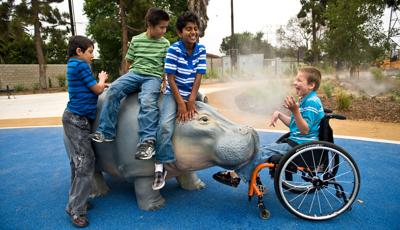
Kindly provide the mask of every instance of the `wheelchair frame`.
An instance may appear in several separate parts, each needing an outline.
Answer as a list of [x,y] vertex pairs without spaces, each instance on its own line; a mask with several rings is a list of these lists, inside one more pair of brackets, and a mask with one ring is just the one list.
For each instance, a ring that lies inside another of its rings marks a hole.
[[[359,191],[360,183],[360,174],[357,166],[351,155],[342,148],[333,143],[333,133],[329,123],[329,119],[346,119],[343,115],[332,114],[331,110],[325,109],[326,114],[320,125],[320,141],[315,141],[295,146],[277,162],[267,162],[257,165],[253,172],[249,183],[248,196],[250,202],[253,196],[257,196],[258,200],[257,204],[259,208],[261,219],[269,219],[270,213],[266,208],[263,200],[263,196],[265,189],[259,176],[260,171],[266,168],[270,168],[270,173],[274,180],[274,187],[276,195],[283,206],[291,213],[301,218],[311,220],[326,220],[331,219],[341,214],[347,210],[351,210],[351,205],[355,200]],[[287,138],[289,133],[287,133],[277,140],[278,143]]]

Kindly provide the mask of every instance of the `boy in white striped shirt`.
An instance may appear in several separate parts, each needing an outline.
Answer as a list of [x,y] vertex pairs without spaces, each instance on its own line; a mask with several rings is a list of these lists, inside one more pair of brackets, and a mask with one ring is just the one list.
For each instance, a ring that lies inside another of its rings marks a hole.
[[152,187],[155,191],[161,189],[165,183],[165,177],[167,172],[163,169],[163,164],[167,163],[171,163],[176,161],[171,139],[174,131],[175,121],[181,122],[185,122],[192,119],[195,115],[196,111],[195,102],[200,85],[202,76],[206,73],[206,51],[205,47],[197,42],[199,37],[199,21],[197,16],[191,12],[186,12],[177,19],[176,26],[180,40],[170,46],[166,56],[164,70],[167,75],[167,85],[164,93],[160,110],[160,123],[157,135],[155,161],[156,159],[155,170],[155,179]]

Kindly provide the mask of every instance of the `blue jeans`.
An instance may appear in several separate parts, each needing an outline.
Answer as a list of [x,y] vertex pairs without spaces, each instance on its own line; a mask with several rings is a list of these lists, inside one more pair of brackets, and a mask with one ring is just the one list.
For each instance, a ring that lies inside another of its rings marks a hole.
[[99,125],[96,131],[103,133],[107,139],[114,139],[116,135],[116,127],[119,109],[120,107],[120,101],[129,94],[139,92],[138,96],[140,108],[138,116],[138,121],[139,129],[138,133],[140,142],[147,140],[155,140],[156,136],[159,116],[158,101],[160,93],[161,79],[162,78],[137,74],[130,71],[112,83],[106,94],[99,119]]
[[156,153],[155,158],[157,163],[168,163],[175,162],[175,155],[173,150],[172,141],[175,126],[177,107],[175,99],[172,94],[163,94],[160,116],[159,128],[157,134],[156,149]]
[[236,172],[244,182],[246,182],[250,181],[251,175],[253,171],[258,164],[265,163],[267,159],[271,156],[275,154],[285,154],[289,152],[292,148],[289,144],[285,143],[274,143],[267,145],[260,148],[259,152],[257,152],[251,161],[245,165],[235,170]]

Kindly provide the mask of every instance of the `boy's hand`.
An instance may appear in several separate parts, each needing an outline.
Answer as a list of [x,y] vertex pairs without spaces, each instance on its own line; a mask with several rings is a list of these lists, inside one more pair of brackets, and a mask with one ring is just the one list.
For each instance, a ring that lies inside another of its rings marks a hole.
[[192,120],[195,115],[197,112],[195,105],[195,101],[189,100],[190,101],[186,102],[187,114],[188,119],[191,120]]
[[177,110],[177,114],[176,116],[177,122],[186,122],[184,121],[188,120],[188,114],[186,106],[186,103],[183,102],[182,104],[178,104],[177,107],[178,107]]
[[285,98],[285,102],[284,107],[291,111],[293,113],[298,110],[299,110],[299,107],[297,103],[293,97],[292,96],[288,96]]
[[103,71],[102,71],[98,74],[99,82],[104,83],[106,83],[104,82],[108,79],[108,75],[107,72]]
[[280,113],[279,111],[275,111],[272,115],[271,119],[269,123],[269,127],[275,127],[276,123],[279,118]]

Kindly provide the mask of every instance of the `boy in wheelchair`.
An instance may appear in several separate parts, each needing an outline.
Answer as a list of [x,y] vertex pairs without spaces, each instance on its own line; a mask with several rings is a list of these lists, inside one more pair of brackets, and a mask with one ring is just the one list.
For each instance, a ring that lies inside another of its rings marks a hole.
[[237,187],[242,179],[245,182],[250,181],[251,175],[254,169],[258,164],[268,162],[278,162],[280,157],[290,151],[296,145],[318,140],[319,134],[319,125],[321,120],[324,116],[324,110],[321,102],[316,92],[320,86],[321,78],[321,74],[319,70],[313,67],[304,67],[299,69],[293,84],[298,98],[298,102],[291,96],[285,97],[284,105],[291,113],[291,117],[279,111],[274,112],[268,126],[275,127],[277,121],[280,120],[290,129],[290,136],[282,142],[278,143],[274,143],[261,147],[259,151],[250,162],[233,171],[222,171],[214,174],[213,178],[219,182],[230,186]]

